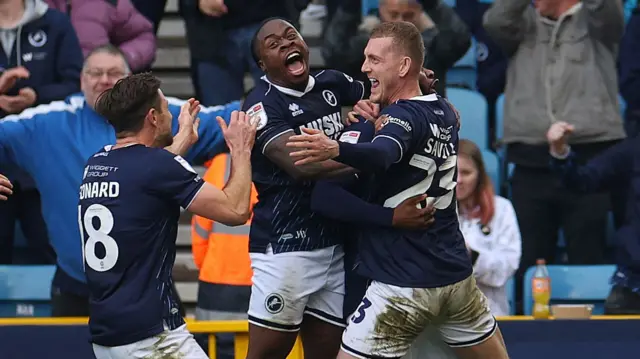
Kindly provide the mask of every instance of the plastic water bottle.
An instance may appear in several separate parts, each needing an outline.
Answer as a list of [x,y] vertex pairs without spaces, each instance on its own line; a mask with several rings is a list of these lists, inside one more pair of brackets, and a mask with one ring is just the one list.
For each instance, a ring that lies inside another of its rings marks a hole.
[[537,265],[532,281],[533,305],[533,317],[536,319],[548,319],[550,314],[550,309],[549,305],[551,293],[551,282],[546,265],[545,259],[538,259],[536,263]]

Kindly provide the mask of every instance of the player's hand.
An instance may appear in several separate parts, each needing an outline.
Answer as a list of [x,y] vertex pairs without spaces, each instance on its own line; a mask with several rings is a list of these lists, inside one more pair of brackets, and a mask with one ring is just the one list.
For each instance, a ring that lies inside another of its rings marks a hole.
[[457,127],[459,131],[461,127],[460,114],[456,107],[451,104],[451,103],[448,99],[444,98],[443,98],[447,103],[455,114],[457,122]]
[[21,66],[17,67],[11,68],[3,72],[0,78],[0,95],[5,93],[14,86],[16,82],[20,79],[26,79],[30,77],[30,72],[24,67]]
[[379,115],[380,109],[379,105],[374,103],[369,100],[360,100],[348,114],[348,124],[360,122],[357,117],[358,115],[362,116],[365,120],[373,122],[377,119]]
[[19,90],[19,92],[17,96],[0,95],[0,108],[8,113],[18,113],[31,106],[36,103],[37,96],[35,92],[32,88],[27,87]]
[[227,13],[228,9],[224,3],[224,0],[199,0],[199,8],[201,12],[209,16],[215,17],[219,17]]
[[439,81],[436,77],[434,71],[430,70],[431,69],[422,68],[419,79],[419,83],[421,91],[426,95],[436,93],[435,86]]
[[13,187],[10,181],[5,176],[0,174],[0,200],[7,200],[7,196],[13,194],[12,189]]
[[321,162],[339,156],[339,149],[338,142],[330,139],[320,130],[306,128],[302,128],[302,134],[291,136],[285,146],[301,150],[291,152],[290,156],[297,159],[294,164],[297,165],[303,165],[309,163]]
[[555,123],[551,125],[547,133],[547,140],[550,147],[550,151],[554,154],[562,156],[566,154],[569,150],[568,141],[568,137],[574,130],[574,126],[569,124],[565,122],[560,121]]
[[420,208],[419,203],[427,200],[427,194],[422,194],[408,198],[402,202],[394,209],[392,225],[393,227],[410,229],[421,229],[428,228],[435,221],[434,216],[435,210],[433,203],[429,204],[424,208]]
[[250,154],[255,142],[255,137],[258,124],[259,121],[251,121],[244,111],[232,111],[228,127],[223,118],[219,116],[216,118],[222,131],[223,135],[232,155],[235,153],[241,153]]
[[187,136],[189,144],[192,145],[197,142],[199,137],[198,132],[200,121],[198,115],[201,109],[200,102],[194,99],[195,98],[191,98],[182,105],[178,118],[179,128],[179,133],[183,133]]

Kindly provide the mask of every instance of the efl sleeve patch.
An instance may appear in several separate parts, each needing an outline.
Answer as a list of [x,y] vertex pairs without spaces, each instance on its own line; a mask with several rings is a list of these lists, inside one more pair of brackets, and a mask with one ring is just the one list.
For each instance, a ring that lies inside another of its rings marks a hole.
[[258,122],[257,130],[261,130],[267,125],[268,119],[266,111],[262,102],[259,102],[249,108],[246,113],[250,119],[251,123],[255,123],[255,121],[259,121]]
[[359,131],[347,131],[342,133],[339,139],[340,142],[355,144],[357,144],[361,134]]

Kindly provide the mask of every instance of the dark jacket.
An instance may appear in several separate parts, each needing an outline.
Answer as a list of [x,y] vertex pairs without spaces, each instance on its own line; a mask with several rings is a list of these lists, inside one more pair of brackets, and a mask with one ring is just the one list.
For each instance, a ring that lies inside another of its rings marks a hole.
[[635,9],[632,14],[627,25],[626,30],[621,43],[619,55],[619,79],[620,93],[626,102],[625,119],[629,136],[637,134],[640,129],[640,30],[640,9]]
[[[466,52],[469,48],[471,43],[471,37],[466,25],[453,9],[440,1],[431,1],[424,4],[424,8],[426,12],[436,25],[436,28],[425,30],[422,35],[426,49],[424,67],[431,69],[435,72],[440,81],[436,89],[440,94],[444,94],[446,71],[452,67]],[[369,31],[359,29],[361,14],[351,11],[347,11],[343,8],[339,8],[330,22],[325,32],[322,52],[327,67],[339,70],[358,78],[362,79],[361,68],[364,59],[363,52],[369,38]],[[378,13],[370,14],[378,19]],[[368,21],[373,20],[366,18],[362,21]]]

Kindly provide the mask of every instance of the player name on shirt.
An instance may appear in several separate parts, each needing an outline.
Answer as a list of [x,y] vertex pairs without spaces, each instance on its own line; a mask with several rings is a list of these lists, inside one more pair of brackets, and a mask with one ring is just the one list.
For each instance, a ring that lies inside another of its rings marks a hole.
[[303,128],[320,130],[331,139],[338,139],[344,129],[340,107],[353,105],[366,94],[365,85],[340,72],[331,70],[326,70],[312,76],[303,92],[275,85],[265,77],[255,87],[244,102],[243,108],[253,121],[258,121],[258,130],[252,156],[253,179],[258,195],[258,203],[255,205],[250,234],[250,251],[264,253],[270,246],[274,252],[305,251],[327,247],[339,243],[341,237],[338,227],[324,217],[317,215],[310,210],[310,197],[314,182],[294,178],[270,160],[265,154],[266,149],[279,137],[286,133],[300,133]]

